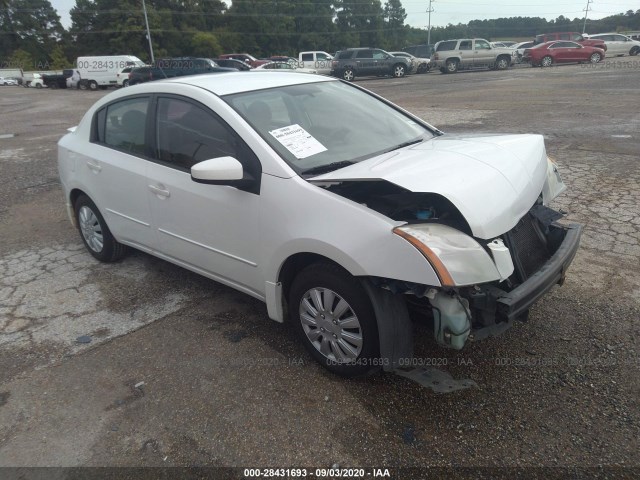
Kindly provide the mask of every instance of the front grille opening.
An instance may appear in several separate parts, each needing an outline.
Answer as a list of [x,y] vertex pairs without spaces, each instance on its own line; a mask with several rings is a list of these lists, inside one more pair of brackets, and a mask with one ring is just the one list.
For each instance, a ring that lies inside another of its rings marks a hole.
[[549,250],[546,239],[539,226],[536,219],[528,212],[524,217],[522,217],[515,227],[503,236],[503,240],[511,252],[513,262],[515,267],[512,282],[518,284],[522,283],[539,270],[552,255]]

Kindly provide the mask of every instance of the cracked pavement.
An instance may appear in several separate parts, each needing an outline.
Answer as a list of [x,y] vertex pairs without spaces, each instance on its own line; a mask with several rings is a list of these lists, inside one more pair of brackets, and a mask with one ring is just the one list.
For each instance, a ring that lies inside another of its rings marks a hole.
[[[566,220],[585,224],[581,247],[562,287],[553,290],[533,307],[529,321],[515,326],[502,336],[471,344],[459,352],[437,347],[424,323],[415,322],[416,356],[443,368],[456,379],[469,378],[479,387],[442,396],[395,375],[380,375],[364,380],[342,380],[317,367],[285,326],[267,320],[265,306],[254,299],[137,251],[116,264],[102,265],[90,256],[67,219],[56,171],[56,142],[104,92],[52,91],[5,87],[0,90],[0,134],[16,134],[0,142],[0,465],[129,466],[345,466],[487,466],[640,467],[640,354],[637,347],[640,336],[640,113],[637,107],[637,68],[587,68],[571,65],[544,69],[521,67],[502,72],[415,75],[401,79],[363,79],[358,82],[450,133],[542,133],[568,188],[553,205],[567,212]],[[91,336],[91,344],[77,343],[79,336]]]

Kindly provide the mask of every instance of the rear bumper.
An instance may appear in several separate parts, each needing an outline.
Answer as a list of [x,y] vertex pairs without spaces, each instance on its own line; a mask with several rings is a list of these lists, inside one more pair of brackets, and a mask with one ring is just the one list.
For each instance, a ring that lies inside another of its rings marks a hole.
[[548,261],[534,274],[523,283],[510,292],[497,293],[496,304],[497,308],[496,317],[500,320],[510,322],[522,315],[541,297],[555,285],[563,282],[568,268],[572,262],[578,249],[582,232],[582,227],[579,223],[561,227],[567,231],[562,242],[556,251]]

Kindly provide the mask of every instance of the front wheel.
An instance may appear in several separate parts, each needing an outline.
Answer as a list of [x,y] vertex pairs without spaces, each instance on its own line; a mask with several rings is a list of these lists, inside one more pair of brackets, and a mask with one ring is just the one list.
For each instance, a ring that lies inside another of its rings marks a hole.
[[76,216],[76,220],[80,231],[82,240],[89,253],[97,259],[103,262],[113,262],[123,257],[127,251],[127,247],[121,244],[115,240],[99,210],[90,198],[82,194],[76,201],[74,207]]
[[37,89],[41,89],[42,87],[43,86],[39,83],[38,82],[35,86]]
[[96,81],[92,80],[88,82],[88,88],[93,91],[95,91],[98,89],[98,85]]
[[354,70],[349,67],[348,67],[344,69],[342,76],[343,79],[347,81],[353,81],[353,80],[355,77]]
[[548,67],[552,65],[553,64],[553,60],[551,56],[546,56],[541,60],[540,65],[543,67]]
[[306,268],[297,275],[291,287],[289,298],[289,309],[291,322],[305,347],[316,361],[332,372],[345,377],[354,377],[368,375],[380,369],[378,329],[374,312],[369,298],[359,280],[336,265],[325,263],[317,263]]
[[592,64],[596,64],[600,62],[601,58],[601,56],[598,52],[594,53],[590,56],[590,61]]
[[124,81],[123,79],[122,87],[128,87],[129,85],[129,81],[130,80],[126,79]]
[[496,66],[496,70],[505,70],[508,68],[510,63],[509,60],[504,57],[502,57],[497,59]]
[[630,50],[629,55],[634,56],[638,55],[639,52],[640,54],[640,47],[636,46]]
[[396,64],[393,68],[393,69],[392,73],[395,78],[400,78],[405,76],[405,72],[406,70],[404,65],[400,64]]

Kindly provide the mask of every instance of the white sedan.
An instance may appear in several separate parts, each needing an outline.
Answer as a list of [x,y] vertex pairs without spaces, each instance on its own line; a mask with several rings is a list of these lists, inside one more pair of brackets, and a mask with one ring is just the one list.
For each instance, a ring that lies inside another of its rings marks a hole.
[[317,70],[308,68],[298,67],[297,63],[290,62],[276,61],[272,61],[258,66],[254,70],[278,71],[279,72],[292,72],[313,74],[317,74]]
[[422,58],[416,57],[409,53],[405,52],[389,52],[392,56],[408,58],[410,60],[415,73],[425,73],[429,72],[431,60],[428,58]]
[[461,349],[468,340],[499,334],[527,315],[529,307],[556,284],[561,283],[578,248],[581,226],[556,223],[561,215],[546,205],[565,188],[540,135],[447,135],[417,117],[354,84],[323,76],[257,71],[183,77],[138,85],[107,94],[88,110],[77,127],[58,141],[58,168],[70,218],[91,256],[108,263],[122,258],[130,247],[141,250],[227,285],[265,302],[268,317],[281,323],[287,318],[312,356],[331,371],[346,376],[364,375],[381,368],[392,370],[411,361],[413,342],[408,306],[433,315],[435,341],[446,347]]
[[19,85],[17,80],[10,78],[8,78],[0,77],[0,85],[5,86],[15,86]]
[[607,57],[630,55],[635,57],[640,51],[640,41],[634,40],[629,37],[628,36],[616,33],[609,33],[605,34],[597,34],[588,36],[589,39],[596,39],[603,40],[607,47]]

